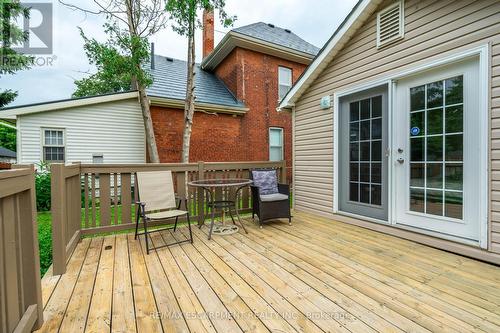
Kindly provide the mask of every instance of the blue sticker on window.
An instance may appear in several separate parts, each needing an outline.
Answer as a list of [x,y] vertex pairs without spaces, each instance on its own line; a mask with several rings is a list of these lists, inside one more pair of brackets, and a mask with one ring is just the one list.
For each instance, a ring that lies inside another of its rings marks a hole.
[[418,127],[412,127],[410,131],[413,136],[415,136],[419,134],[420,132],[420,128]]

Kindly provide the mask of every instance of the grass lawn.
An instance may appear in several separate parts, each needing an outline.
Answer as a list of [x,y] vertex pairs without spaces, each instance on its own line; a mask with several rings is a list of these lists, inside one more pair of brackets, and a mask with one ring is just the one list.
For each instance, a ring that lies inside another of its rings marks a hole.
[[52,263],[52,235],[51,212],[38,212],[38,236],[39,242],[40,264],[40,268],[42,276],[43,276]]

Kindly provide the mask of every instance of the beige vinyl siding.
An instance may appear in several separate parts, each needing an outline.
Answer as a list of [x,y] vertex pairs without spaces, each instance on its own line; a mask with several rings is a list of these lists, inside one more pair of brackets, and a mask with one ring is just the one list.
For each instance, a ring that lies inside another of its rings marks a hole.
[[491,50],[492,56],[492,65],[491,72],[492,76],[491,83],[492,94],[491,105],[491,113],[492,117],[491,122],[491,193],[491,212],[490,221],[491,219],[490,242],[491,250],[497,253],[500,253],[500,38],[497,38],[492,44]]
[[[436,0],[405,0],[405,37],[400,41],[388,46],[376,49],[376,12],[374,12],[334,58],[295,104],[295,178],[296,182],[295,197],[296,208],[305,210],[331,214],[333,210],[333,109],[321,110],[319,104],[321,97],[356,85],[390,76],[433,60],[481,45],[489,44],[491,49],[491,148],[491,175],[490,250],[500,254],[500,1],[496,0],[466,1]],[[377,10],[382,9],[394,1],[384,1]]]
[[136,99],[130,99],[90,105],[74,107],[66,109],[29,114],[18,116],[18,125],[20,136],[19,147],[20,151],[18,163],[39,163],[42,158],[42,128],[64,128],[66,140],[65,144],[66,152],[66,162],[73,162],[92,163],[93,154],[103,154],[104,163],[145,163],[145,139],[144,130],[140,107]]

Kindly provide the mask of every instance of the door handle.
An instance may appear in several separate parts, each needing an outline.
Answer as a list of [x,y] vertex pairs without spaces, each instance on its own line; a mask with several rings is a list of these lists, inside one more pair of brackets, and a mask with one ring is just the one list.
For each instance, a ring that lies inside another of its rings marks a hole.
[[397,161],[399,164],[403,164],[404,162],[404,158],[398,158]]

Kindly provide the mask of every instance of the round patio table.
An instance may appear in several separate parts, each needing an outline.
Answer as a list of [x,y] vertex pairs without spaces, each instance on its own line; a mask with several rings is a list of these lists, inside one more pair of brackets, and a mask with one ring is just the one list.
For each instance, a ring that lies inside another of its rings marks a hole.
[[[236,224],[232,212],[233,208],[239,223],[245,232],[247,232],[241,220],[238,209],[239,195],[240,191],[254,182],[250,179],[230,178],[225,179],[221,178],[217,178],[215,179],[197,180],[188,182],[189,186],[201,188],[209,194],[209,201],[206,206],[210,208],[211,216],[211,221],[208,235],[208,239],[211,239],[212,234],[224,235],[225,234],[231,234],[238,232],[239,228]],[[235,188],[234,200],[216,200],[216,190],[223,188]],[[215,224],[215,210],[219,210],[222,216],[225,211],[228,211],[234,225],[226,225],[222,220],[222,224]],[[203,224],[198,227],[202,228]]]

